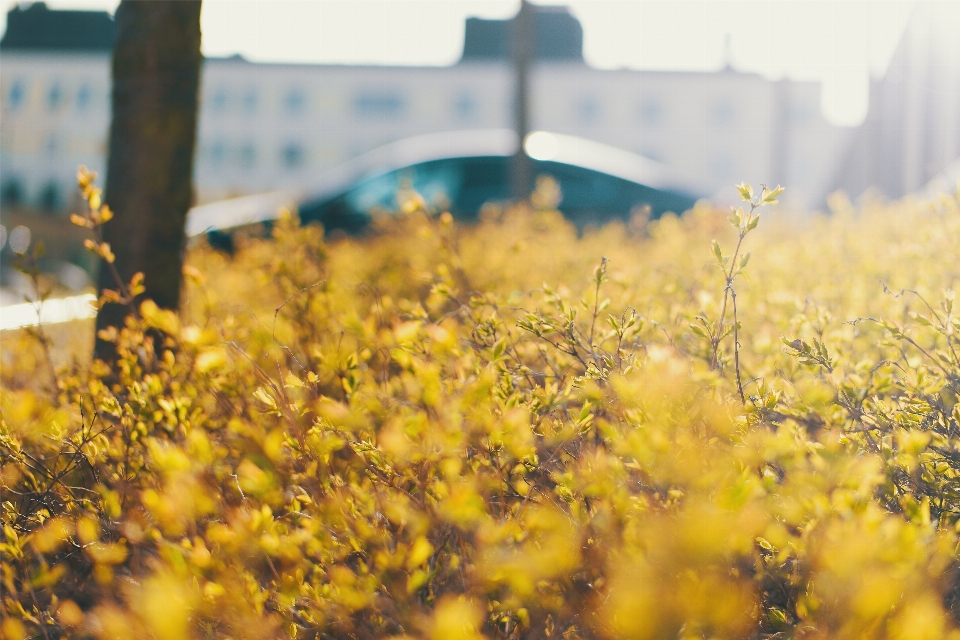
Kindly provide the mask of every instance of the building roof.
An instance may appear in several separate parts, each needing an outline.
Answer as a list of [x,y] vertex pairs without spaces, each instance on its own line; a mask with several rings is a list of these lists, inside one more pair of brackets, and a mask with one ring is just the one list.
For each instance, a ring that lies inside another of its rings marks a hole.
[[[35,2],[26,6],[17,3],[7,14],[7,27],[0,44],[0,50],[112,51],[116,26],[111,15],[103,11],[51,10],[42,2]],[[582,26],[566,7],[532,5],[534,25],[534,60],[583,61],[582,51],[583,35]],[[511,53],[511,32],[514,19],[493,20],[470,17],[466,22],[462,61],[508,61]]]
[[[583,37],[582,26],[566,7],[531,5],[533,11],[534,43],[533,55],[536,60],[571,61],[583,61],[582,49]],[[466,20],[464,47],[461,61],[480,61],[509,60],[511,51],[511,32],[515,19],[499,20],[484,19],[471,17]]]
[[110,52],[114,46],[115,24],[110,14],[104,11],[50,10],[44,2],[36,2],[27,6],[15,5],[7,14],[7,27],[0,44],[0,50],[42,50]]

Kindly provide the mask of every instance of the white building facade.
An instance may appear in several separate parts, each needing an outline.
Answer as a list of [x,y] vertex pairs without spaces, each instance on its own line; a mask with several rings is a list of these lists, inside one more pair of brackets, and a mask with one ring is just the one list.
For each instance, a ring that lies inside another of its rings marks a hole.
[[[383,144],[420,134],[512,127],[513,74],[506,60],[472,58],[450,67],[388,67],[252,63],[236,57],[204,61],[195,176],[197,203],[277,189],[309,192],[321,173]],[[821,116],[819,84],[769,80],[732,70],[704,73],[597,70],[573,58],[537,61],[531,73],[531,127],[595,140],[659,160],[705,196],[740,181],[786,184],[797,208],[820,204],[834,183],[838,160],[849,143],[852,130],[829,125]],[[0,52],[0,192],[7,207],[15,204],[60,211],[72,205],[76,167],[81,164],[103,172],[110,117],[110,51],[90,52],[5,49]]]

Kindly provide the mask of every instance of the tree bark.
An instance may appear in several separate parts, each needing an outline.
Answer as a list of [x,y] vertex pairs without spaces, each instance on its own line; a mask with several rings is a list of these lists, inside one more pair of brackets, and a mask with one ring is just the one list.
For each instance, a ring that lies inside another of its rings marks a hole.
[[[197,124],[198,92],[202,62],[199,0],[122,0],[116,12],[116,35],[112,63],[112,118],[109,141],[109,153],[104,200],[116,217],[104,226],[104,236],[116,257],[114,265],[122,278],[128,280],[137,272],[144,272],[145,298],[153,299],[160,308],[177,309],[180,301],[185,220],[193,198],[192,175]],[[120,327],[134,306],[109,304],[101,308],[96,321],[97,330],[110,326]],[[99,289],[117,289],[111,268],[101,263]],[[112,361],[113,344],[96,339],[95,356]]]

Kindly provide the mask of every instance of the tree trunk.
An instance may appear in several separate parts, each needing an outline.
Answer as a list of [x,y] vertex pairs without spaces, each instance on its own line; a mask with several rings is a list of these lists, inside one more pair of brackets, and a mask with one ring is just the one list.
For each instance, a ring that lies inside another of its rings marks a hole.
[[[200,0],[122,0],[116,12],[116,35],[112,63],[112,118],[109,142],[109,154],[104,200],[116,215],[104,228],[104,236],[116,257],[114,264],[122,279],[129,280],[137,271],[144,274],[145,297],[154,300],[160,308],[178,309],[180,299],[185,220],[193,198],[192,174],[197,122],[198,93],[201,65]],[[110,326],[121,327],[132,306],[108,304],[97,314],[97,330]],[[117,289],[111,269],[101,263],[99,289]],[[107,360],[113,360],[113,344],[97,340],[94,355]]]

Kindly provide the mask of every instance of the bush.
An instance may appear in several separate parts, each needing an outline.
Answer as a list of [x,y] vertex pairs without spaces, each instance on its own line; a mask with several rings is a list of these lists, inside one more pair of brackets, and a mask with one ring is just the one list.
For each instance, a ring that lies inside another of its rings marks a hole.
[[[187,304],[179,316],[144,303],[122,331],[100,336],[116,343],[118,361],[60,368],[55,389],[9,363],[2,372],[3,630],[7,637],[304,638],[956,638],[960,444],[960,320],[951,306],[960,273],[960,208],[956,197],[933,202],[832,202],[833,214],[786,221],[769,215],[746,240],[752,206],[732,219],[703,205],[684,215],[588,230],[580,236],[555,210],[488,211],[484,222],[469,229],[415,207],[378,223],[367,237],[324,244],[321,231],[284,216],[268,240],[239,237],[234,260],[200,246],[189,252]],[[753,206],[772,194],[743,187]],[[24,367],[41,357],[23,352]]]

